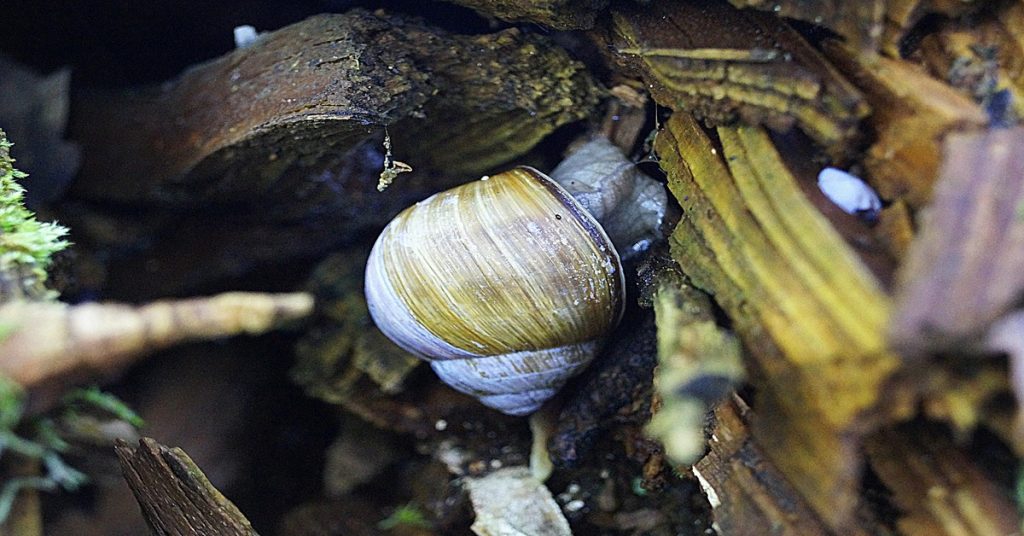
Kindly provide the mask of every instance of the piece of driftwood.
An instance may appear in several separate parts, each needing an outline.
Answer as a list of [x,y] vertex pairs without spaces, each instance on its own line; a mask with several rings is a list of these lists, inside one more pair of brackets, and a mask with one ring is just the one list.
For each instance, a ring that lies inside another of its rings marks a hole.
[[725,3],[656,2],[642,7],[625,7],[614,12],[611,46],[618,63],[643,78],[656,102],[675,110],[688,112],[715,123],[728,123],[737,119],[781,130],[797,125],[833,156],[844,156],[852,151],[859,123],[869,110],[858,90],[852,85],[794,30],[770,14],[752,10],[739,10]]
[[0,307],[0,323],[8,332],[0,341],[0,373],[25,386],[83,373],[112,373],[124,368],[141,355],[187,341],[208,340],[242,334],[259,334],[288,324],[309,315],[313,307],[313,297],[304,293],[282,294],[241,293],[237,292],[202,298],[159,301],[140,306],[115,303],[89,303],[73,305],[57,302],[11,302]]
[[592,28],[598,14],[608,4],[608,0],[447,0],[473,9],[482,15],[510,22],[526,22],[539,24],[561,30],[584,29]]
[[257,534],[243,514],[208,481],[206,477],[183,450],[164,446],[149,438],[142,438],[134,449],[126,442],[119,440],[114,448],[120,461],[124,477],[139,503],[142,513],[154,535],[191,536],[201,534],[230,536],[237,535],[253,536]]
[[896,429],[880,431],[866,440],[865,448],[871,467],[891,493],[891,502],[899,509],[896,524],[901,534],[908,536],[967,535],[990,536],[1020,534],[1021,527],[1015,506],[1008,495],[993,482],[975,462],[972,455],[954,445],[948,436],[932,425],[910,424]]
[[[143,269],[152,288],[136,293],[146,298],[245,273],[258,266],[317,255],[356,239],[362,230],[381,226],[401,209],[439,189],[477,178],[481,173],[521,155],[559,126],[588,115],[596,104],[600,92],[585,68],[545,37],[509,29],[486,35],[452,35],[410,17],[354,10],[342,15],[319,15],[260,37],[254,44],[189,70],[163,86],[130,94],[95,93],[78,97],[72,136],[83,144],[83,167],[71,193],[94,203],[132,204],[136,209],[159,208],[153,237],[144,250],[118,262],[110,278],[124,282]],[[383,165],[385,129],[390,136],[394,159],[409,163],[415,171],[401,175],[398,186],[382,194],[375,189]]]
[[942,140],[952,132],[977,130],[987,126],[988,118],[982,109],[969,98],[909,62],[875,55],[861,54],[836,41],[826,41],[822,47],[829,57],[865,94],[873,109],[867,124],[874,133],[874,141],[863,160],[869,181],[885,200],[903,200],[913,208],[920,208],[929,200],[942,158]]
[[[707,454],[690,469],[699,481],[711,505],[717,533],[724,535],[749,535],[762,534],[769,529],[772,534],[823,536],[831,533],[793,486],[788,483],[785,477],[764,455],[762,450],[750,434],[749,420],[753,417],[751,411],[739,396],[733,396],[718,405],[713,413]],[[866,534],[858,529],[845,534]]]
[[943,147],[944,159],[931,206],[921,215],[920,231],[900,272],[900,285],[890,331],[893,344],[909,357],[935,352],[968,351],[979,346],[988,327],[1017,304],[1024,289],[1024,190],[1024,127],[950,136]]
[[692,117],[676,112],[659,135],[655,145],[671,189],[683,210],[683,217],[670,239],[673,256],[696,286],[711,293],[728,314],[751,356],[745,364],[758,396],[759,419],[753,428],[763,451],[829,527],[839,532],[851,528],[858,499],[858,431],[886,413],[909,410],[894,403],[872,416],[885,399],[881,388],[898,366],[900,360],[887,350],[886,329],[891,304],[873,275],[802,192],[764,131],[754,127],[718,128],[719,148]]

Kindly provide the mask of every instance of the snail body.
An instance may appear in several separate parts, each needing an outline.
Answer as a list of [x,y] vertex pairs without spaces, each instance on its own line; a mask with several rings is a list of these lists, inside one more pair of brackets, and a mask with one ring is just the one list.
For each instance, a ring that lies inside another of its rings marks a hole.
[[620,258],[610,238],[590,213],[554,180],[531,168],[520,167],[439,193],[403,211],[384,230],[373,247],[367,264],[365,289],[370,313],[379,328],[399,346],[429,361],[440,378],[455,389],[476,396],[484,404],[511,415],[530,414],[591,361],[621,317],[624,305],[625,284]]

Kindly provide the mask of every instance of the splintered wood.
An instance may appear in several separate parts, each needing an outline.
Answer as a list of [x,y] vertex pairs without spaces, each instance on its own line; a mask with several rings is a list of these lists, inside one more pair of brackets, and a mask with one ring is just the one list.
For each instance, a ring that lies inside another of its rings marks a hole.
[[228,536],[256,536],[256,532],[243,514],[209,482],[201,470],[182,449],[164,446],[149,438],[143,438],[134,449],[122,440],[118,440],[115,449],[125,478],[134,495],[153,534],[157,536],[182,536],[194,534],[202,534]]
[[830,59],[866,93],[874,111],[866,123],[876,137],[864,158],[864,165],[882,197],[891,200],[901,199],[917,209],[929,200],[942,158],[942,141],[952,132],[977,130],[987,126],[988,118],[982,109],[969,98],[947,85],[929,76],[922,69],[907,61],[877,56],[863,56],[835,41],[826,41],[823,46]]
[[948,435],[933,426],[915,424],[881,432],[869,438],[865,444],[868,459],[873,470],[892,494],[892,502],[899,509],[898,526],[900,533],[909,536],[967,535],[992,536],[1020,534],[1021,525],[1015,506],[1006,496],[970,458],[966,452],[953,444]]
[[[738,396],[723,402],[714,410],[707,455],[692,467],[692,472],[700,483],[711,504],[718,534],[736,534],[745,535],[762,534],[769,526],[773,534],[811,536],[831,534],[827,526],[823,524],[800,494],[768,460],[750,434],[748,420],[753,417],[752,412]],[[866,532],[854,531],[848,534],[867,534]]]
[[809,203],[762,129],[747,127],[717,129],[723,155],[691,117],[674,113],[655,143],[672,191],[685,212],[670,241],[674,258],[697,286],[711,293],[729,315],[751,354],[759,414],[754,433],[765,452],[826,523],[837,530],[848,526],[858,501],[857,480],[860,471],[856,430],[864,426],[864,418],[883,401],[881,387],[900,361],[888,351],[885,336],[890,304],[875,278],[819,211]]
[[870,112],[860,93],[796,32],[772,15],[755,11],[742,11],[721,3],[659,3],[614,12],[612,45],[619,62],[642,77],[657,102],[674,110],[689,112],[714,123],[728,123],[738,118],[747,123],[762,124],[781,131],[796,125],[837,157],[848,155],[857,139],[859,121]]

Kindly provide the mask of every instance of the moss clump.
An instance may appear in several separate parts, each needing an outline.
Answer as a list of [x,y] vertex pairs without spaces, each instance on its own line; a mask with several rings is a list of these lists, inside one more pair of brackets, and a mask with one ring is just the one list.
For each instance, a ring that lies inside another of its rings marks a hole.
[[43,299],[55,297],[55,293],[46,289],[47,270],[53,254],[67,247],[70,243],[62,238],[69,232],[66,228],[55,223],[44,223],[37,221],[34,214],[23,205],[24,188],[17,182],[28,175],[15,169],[9,151],[12,144],[8,141],[4,132],[0,129],[0,303],[22,298]]

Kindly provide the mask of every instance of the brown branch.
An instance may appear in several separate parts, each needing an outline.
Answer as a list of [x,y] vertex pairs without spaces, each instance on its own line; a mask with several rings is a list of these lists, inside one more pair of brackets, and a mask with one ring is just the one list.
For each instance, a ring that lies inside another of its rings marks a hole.
[[0,340],[0,373],[26,386],[82,370],[107,373],[124,368],[136,358],[153,351],[186,341],[207,340],[242,334],[259,334],[279,327],[309,314],[314,306],[312,296],[301,293],[290,294],[226,293],[207,298],[160,301],[141,306],[110,303],[90,303],[73,306],[57,302],[14,302],[0,307],[0,325],[14,330]]

